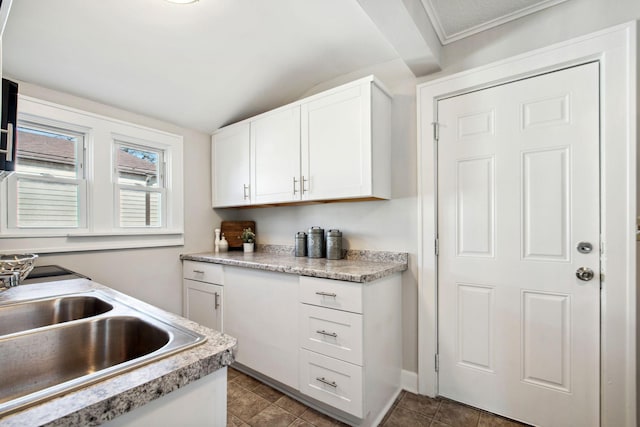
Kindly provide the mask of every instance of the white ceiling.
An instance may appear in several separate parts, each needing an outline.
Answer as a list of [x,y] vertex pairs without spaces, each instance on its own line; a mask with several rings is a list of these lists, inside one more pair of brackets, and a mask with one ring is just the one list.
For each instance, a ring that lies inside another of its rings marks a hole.
[[481,29],[484,22],[494,25],[504,17],[510,18],[565,0],[210,0],[203,0],[187,5],[172,4],[164,0],[14,0],[2,42],[3,72],[10,77],[206,132],[297,99],[316,85],[358,70],[401,59],[417,77],[439,69],[440,37],[445,42],[469,29]]
[[15,78],[165,120],[191,128],[209,132],[221,126],[296,99],[314,85],[358,69],[397,58],[397,54],[355,0],[204,0],[188,5],[178,5],[159,0],[14,0],[3,38],[3,72]]
[[567,0],[421,0],[437,33],[441,42],[446,44],[524,16],[561,3]]

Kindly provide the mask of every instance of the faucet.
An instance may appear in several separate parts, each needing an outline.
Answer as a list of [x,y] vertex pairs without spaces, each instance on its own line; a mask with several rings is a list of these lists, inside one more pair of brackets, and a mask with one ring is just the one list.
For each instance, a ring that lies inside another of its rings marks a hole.
[[19,271],[10,272],[12,271],[5,272],[0,272],[0,291],[4,291],[8,289],[19,285],[20,273]]

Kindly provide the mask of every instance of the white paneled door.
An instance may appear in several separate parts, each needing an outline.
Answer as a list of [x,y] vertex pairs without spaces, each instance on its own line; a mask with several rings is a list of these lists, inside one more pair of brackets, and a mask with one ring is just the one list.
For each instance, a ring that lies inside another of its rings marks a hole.
[[439,394],[528,423],[543,426],[597,426],[599,422],[600,282],[599,195],[599,64],[594,62],[442,100],[437,105],[439,128],[438,153],[438,217],[439,251],[438,269],[439,355]]

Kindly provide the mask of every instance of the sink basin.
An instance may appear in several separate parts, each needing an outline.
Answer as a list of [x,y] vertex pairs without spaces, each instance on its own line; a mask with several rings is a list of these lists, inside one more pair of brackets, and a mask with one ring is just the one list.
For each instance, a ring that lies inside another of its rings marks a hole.
[[46,388],[124,363],[156,351],[168,343],[170,337],[167,332],[134,317],[114,317],[100,319],[13,337],[0,341],[0,352],[2,356],[0,366],[0,375],[3,385],[0,391],[0,404]]
[[113,309],[112,305],[98,298],[91,296],[64,296],[54,298],[17,303],[4,306],[0,306],[0,336],[79,319],[91,317],[104,313]]
[[146,311],[140,303],[123,295],[116,297],[97,290],[72,294],[37,298],[0,305],[0,416],[24,407],[91,384],[95,382],[168,356],[203,342],[206,338],[177,324],[160,312]]

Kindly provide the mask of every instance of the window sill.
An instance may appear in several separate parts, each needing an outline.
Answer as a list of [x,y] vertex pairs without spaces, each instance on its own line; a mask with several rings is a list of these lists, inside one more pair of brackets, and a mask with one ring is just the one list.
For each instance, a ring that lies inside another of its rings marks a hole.
[[78,234],[62,234],[41,236],[17,235],[2,235],[0,239],[3,248],[0,253],[36,253],[40,254],[70,252],[147,248],[184,246],[184,233],[179,230],[162,230],[152,231],[142,230],[131,232],[105,232]]
[[168,230],[136,229],[138,230],[124,231],[101,232],[89,233],[70,233],[66,234],[67,237],[72,238],[77,237],[81,238],[90,237],[100,237],[123,236],[147,236],[152,235],[157,236],[161,236],[182,235],[184,231],[180,230]]

